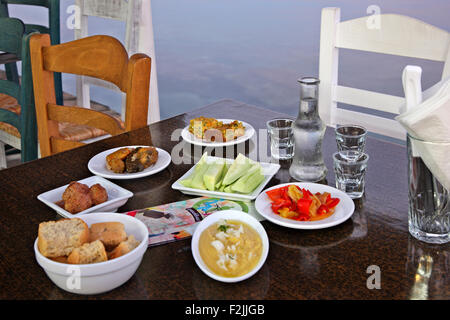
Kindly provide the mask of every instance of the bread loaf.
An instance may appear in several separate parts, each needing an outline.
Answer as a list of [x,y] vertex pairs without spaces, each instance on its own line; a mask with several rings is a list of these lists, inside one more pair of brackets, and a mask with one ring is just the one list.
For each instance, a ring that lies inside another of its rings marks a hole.
[[88,264],[102,262],[108,260],[104,245],[99,239],[90,243],[86,243],[79,248],[75,248],[67,258],[67,262],[71,264]]
[[39,224],[38,235],[38,246],[40,253],[49,258],[54,258],[62,256],[67,256],[76,248],[81,246],[85,243],[89,241],[89,234],[90,236],[89,228],[85,222],[78,218],[71,219],[63,219],[56,221],[43,222]]
[[121,242],[115,249],[108,253],[108,259],[113,259],[119,257],[128,253],[137,247],[140,243],[140,242],[135,239],[133,235],[129,235],[126,241]]
[[107,250],[110,250],[121,243],[127,239],[127,235],[123,224],[119,222],[104,222],[100,223],[96,223],[91,225],[90,230],[90,241],[101,240]]

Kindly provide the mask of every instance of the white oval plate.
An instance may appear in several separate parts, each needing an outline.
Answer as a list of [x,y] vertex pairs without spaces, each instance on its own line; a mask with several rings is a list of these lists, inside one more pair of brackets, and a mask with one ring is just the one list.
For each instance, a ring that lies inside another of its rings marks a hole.
[[[256,219],[247,213],[237,210],[230,209],[216,212],[208,216],[197,225],[191,241],[191,250],[195,261],[200,269],[208,276],[218,281],[231,283],[232,282],[238,282],[249,278],[259,271],[259,270],[263,265],[268,255],[269,247],[269,242],[267,234],[261,223]],[[250,226],[258,233],[261,238],[263,247],[261,258],[257,265],[251,271],[244,275],[237,277],[226,277],[218,276],[209,269],[201,257],[199,250],[199,239],[202,232],[211,225],[221,220],[222,219],[235,220],[243,222]]]
[[140,172],[132,173],[115,173],[106,168],[106,156],[122,148],[129,147],[127,148],[145,147],[149,146],[143,146],[137,145],[135,146],[124,146],[111,149],[102,152],[92,157],[88,163],[88,169],[94,174],[105,178],[116,179],[134,179],[149,176],[157,173],[165,169],[171,162],[171,157],[169,153],[162,149],[156,148],[158,152],[158,159],[156,163],[148,168]]
[[[182,131],[181,135],[184,140],[192,144],[201,146],[218,147],[230,146],[244,142],[250,139],[254,135],[255,131],[253,127],[249,124],[243,121],[238,120],[242,123],[245,128],[245,134],[237,139],[225,142],[209,142],[202,139],[196,138],[193,134],[189,132],[189,126],[185,127]],[[216,120],[221,121],[226,124],[231,122],[235,120],[229,119],[218,119]]]
[[[255,200],[255,206],[259,214],[268,220],[276,224],[286,227],[297,229],[319,229],[331,227],[342,223],[352,216],[355,208],[353,200],[345,193],[337,189],[327,185],[312,183],[297,183],[293,182],[291,183],[281,184],[264,190]],[[267,191],[282,187],[288,185],[295,185],[307,189],[313,193],[318,193],[329,192],[332,197],[341,199],[336,208],[335,213],[329,217],[322,220],[314,221],[298,221],[282,217],[274,213],[271,208],[271,202],[265,191]]]

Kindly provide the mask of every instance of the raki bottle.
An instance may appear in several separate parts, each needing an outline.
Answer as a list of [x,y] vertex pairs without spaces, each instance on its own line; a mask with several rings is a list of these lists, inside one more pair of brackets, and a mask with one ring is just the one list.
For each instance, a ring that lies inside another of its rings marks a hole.
[[303,77],[298,80],[300,87],[300,94],[299,113],[297,118],[294,123],[293,128],[295,144],[295,152],[292,163],[289,170],[290,176],[294,179],[299,181],[316,182],[324,179],[327,173],[327,169],[324,163],[322,153],[322,143],[326,126],[319,116],[318,109],[318,91],[319,79],[312,77]]

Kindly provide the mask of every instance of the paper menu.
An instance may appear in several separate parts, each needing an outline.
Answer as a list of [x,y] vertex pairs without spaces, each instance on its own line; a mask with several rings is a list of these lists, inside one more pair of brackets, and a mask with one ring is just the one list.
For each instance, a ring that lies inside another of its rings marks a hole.
[[148,227],[149,233],[149,246],[153,246],[190,238],[193,234],[199,222],[209,215],[221,210],[235,209],[251,215],[259,221],[264,219],[257,213],[253,203],[205,197],[197,197],[199,198],[190,199],[172,203],[131,211],[123,213],[135,217],[141,221]]

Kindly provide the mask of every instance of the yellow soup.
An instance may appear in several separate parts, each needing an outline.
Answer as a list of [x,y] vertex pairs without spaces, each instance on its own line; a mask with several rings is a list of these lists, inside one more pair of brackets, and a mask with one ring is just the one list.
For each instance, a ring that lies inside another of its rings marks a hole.
[[262,241],[258,233],[251,227],[247,224],[240,221],[230,220],[221,220],[204,230],[201,235],[199,241],[199,251],[202,258],[209,269],[214,273],[220,276],[227,277],[238,277],[246,274],[256,267],[262,255]]

